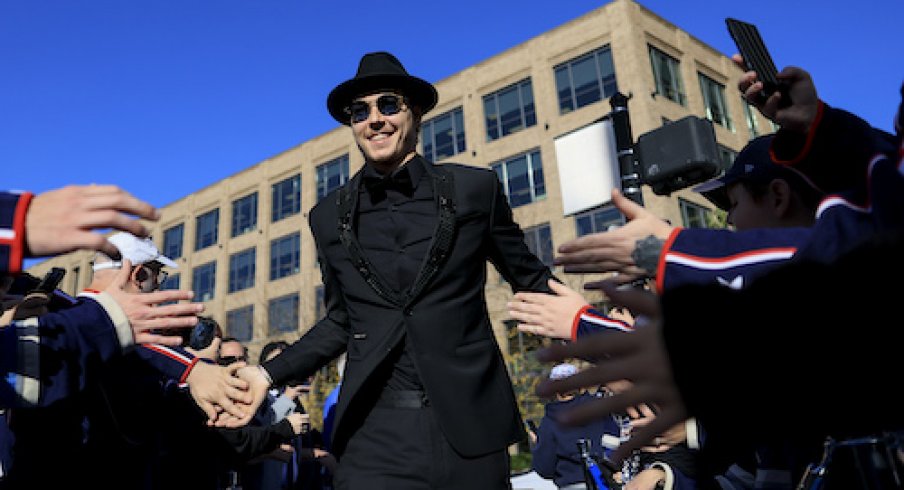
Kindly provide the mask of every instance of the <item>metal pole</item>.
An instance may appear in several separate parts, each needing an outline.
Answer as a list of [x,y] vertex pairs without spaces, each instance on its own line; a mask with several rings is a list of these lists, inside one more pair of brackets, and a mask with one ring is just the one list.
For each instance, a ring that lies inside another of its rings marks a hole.
[[616,146],[621,178],[621,189],[624,195],[643,207],[643,199],[641,187],[642,183],[637,161],[634,157],[634,143],[627,104],[631,96],[616,92],[609,100],[612,110],[610,117],[612,121],[616,140]]

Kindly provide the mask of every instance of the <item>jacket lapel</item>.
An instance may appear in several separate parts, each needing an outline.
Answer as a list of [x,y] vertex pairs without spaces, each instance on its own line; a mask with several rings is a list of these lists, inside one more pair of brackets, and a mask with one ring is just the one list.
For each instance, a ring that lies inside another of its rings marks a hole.
[[455,207],[455,192],[453,176],[450,172],[425,160],[423,165],[431,181],[435,201],[437,208],[437,221],[430,248],[411,287],[403,295],[396,291],[374,270],[361,247],[354,230],[354,216],[357,209],[363,172],[359,171],[337,194],[339,217],[338,229],[340,240],[346,249],[355,268],[378,295],[387,301],[400,307],[416,298],[435,275],[448,255],[456,232]]
[[436,166],[425,160],[424,167],[432,181],[435,202],[437,207],[437,223],[433,235],[433,239],[427,256],[422,264],[418,274],[407,294],[406,300],[410,302],[418,296],[438,271],[448,256],[456,233],[456,209],[454,179],[452,173],[441,167]]

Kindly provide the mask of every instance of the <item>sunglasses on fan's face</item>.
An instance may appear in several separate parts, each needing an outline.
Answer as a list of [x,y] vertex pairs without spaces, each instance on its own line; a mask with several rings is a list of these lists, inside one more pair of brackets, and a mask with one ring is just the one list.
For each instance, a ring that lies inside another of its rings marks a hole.
[[218,364],[222,366],[227,366],[236,362],[241,361],[246,362],[247,358],[244,356],[221,356],[218,360]]
[[[377,97],[375,104],[379,112],[385,116],[391,116],[397,114],[403,110],[405,99],[403,96],[395,94],[384,94]],[[345,110],[349,117],[352,123],[359,123],[365,121],[369,118],[372,111],[372,104],[361,100],[356,100],[349,105]]]

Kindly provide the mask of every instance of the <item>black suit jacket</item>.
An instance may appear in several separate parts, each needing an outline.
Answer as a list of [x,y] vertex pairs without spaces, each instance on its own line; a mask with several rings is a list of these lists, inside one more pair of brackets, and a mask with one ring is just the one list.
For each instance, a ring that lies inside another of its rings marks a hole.
[[[278,357],[264,364],[277,385],[290,378],[305,377],[346,350],[348,360],[337,407],[334,442],[337,454],[341,453],[352,427],[350,411],[361,410],[369,376],[405,334],[413,347],[414,361],[444,434],[456,450],[467,457],[491,453],[523,438],[523,428],[512,386],[492,329],[485,300],[486,262],[490,261],[515,290],[546,291],[551,272],[525,245],[522,231],[514,221],[500,182],[492,170],[455,164],[435,166],[424,160],[424,167],[433,184],[438,210],[437,228],[431,248],[409,292],[392,291],[368,263],[366,251],[356,255],[357,240],[351,229],[361,183],[360,171],[345,186],[322,199],[310,212],[309,221],[318,248],[327,313],[313,328]],[[440,242],[443,226],[451,230],[449,251],[444,254]]]

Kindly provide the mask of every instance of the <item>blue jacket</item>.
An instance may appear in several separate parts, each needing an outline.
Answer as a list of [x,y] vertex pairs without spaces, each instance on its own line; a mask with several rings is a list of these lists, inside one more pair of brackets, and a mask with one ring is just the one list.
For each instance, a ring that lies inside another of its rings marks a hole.
[[602,434],[608,434],[618,437],[620,430],[614,419],[610,417],[595,420],[585,425],[570,427],[559,424],[555,418],[558,413],[595,399],[593,394],[581,394],[568,401],[554,401],[547,404],[545,412],[538,429],[538,441],[532,452],[533,454],[532,467],[543,478],[552,479],[557,486],[564,486],[575,483],[584,482],[583,463],[581,459],[577,444],[578,439],[588,439],[591,444],[591,453],[596,459],[601,458],[604,452],[601,443]]
[[596,333],[612,330],[627,332],[633,331],[634,327],[626,322],[608,317],[600,311],[593,308],[588,304],[576,313],[573,322],[571,340],[576,340],[580,337]]
[[719,284],[736,289],[744,288],[754,279],[790,260],[810,260],[827,263],[852,249],[877,232],[904,227],[904,213],[899,203],[904,187],[904,179],[897,167],[897,144],[891,135],[871,127],[853,114],[820,103],[818,114],[808,134],[803,135],[783,130],[776,133],[771,149],[772,160],[778,164],[792,166],[801,172],[818,188],[827,194],[817,209],[816,222],[812,228],[782,228],[734,232],[726,230],[696,229],[676,229],[665,243],[657,269],[657,291],[663,292],[685,284]]
[[7,191],[0,193],[0,274],[10,273],[14,274],[22,271],[22,265],[25,252],[25,215],[33,195],[27,192],[20,193]]
[[106,293],[90,297],[79,298],[71,307],[37,317],[14,321],[9,325],[0,328],[0,368],[4,382],[0,384],[0,407],[46,406],[84,389],[87,383],[88,365],[94,361],[106,362],[134,343],[127,319],[119,306]]

